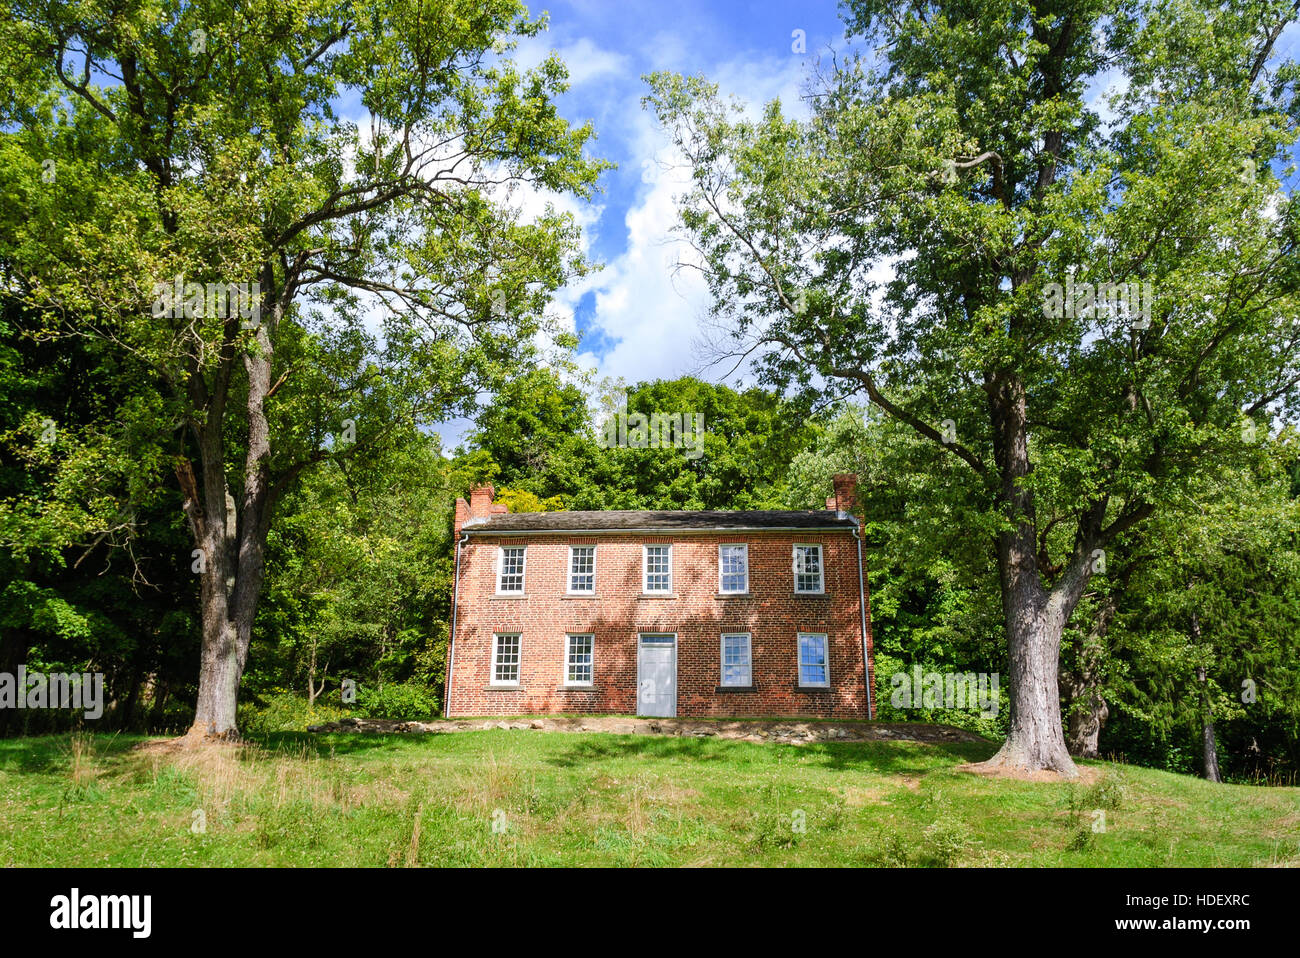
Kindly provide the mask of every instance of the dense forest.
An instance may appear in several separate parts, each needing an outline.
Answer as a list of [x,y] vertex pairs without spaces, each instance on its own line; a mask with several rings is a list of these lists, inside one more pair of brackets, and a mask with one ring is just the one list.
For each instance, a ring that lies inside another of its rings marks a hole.
[[[1142,4],[986,5],[980,32],[960,28],[965,5],[846,3],[845,29],[883,59],[851,55],[815,76],[810,116],[733,111],[704,77],[649,76],[645,105],[692,173],[679,215],[712,295],[715,342],[692,377],[633,383],[595,381],[577,361],[578,337],[546,311],[558,289],[591,271],[574,217],[553,207],[525,220],[512,189],[590,201],[608,164],[591,152],[594,130],[559,114],[567,74],[557,55],[526,71],[498,55],[543,26],[512,0],[471,5],[359,1],[353,4],[36,8],[0,30],[0,68],[12,83],[0,112],[0,669],[104,673],[108,728],[159,731],[301,728],[313,715],[429,716],[440,710],[450,616],[453,502],[487,480],[512,510],[820,508],[834,472],[856,472],[867,539],[881,719],[959,723],[1005,739],[1003,763],[1070,772],[1072,756],[1101,756],[1239,782],[1295,784],[1300,763],[1300,390],[1298,211],[1274,170],[1295,143],[1294,65],[1261,72],[1293,10],[1271,3],[1210,16],[1194,2],[1148,17]],[[914,670],[1004,675],[999,714],[895,707],[888,679]],[[607,417],[617,410],[702,416],[703,452],[602,443]],[[1105,309],[1060,298],[1086,281],[1156,292]],[[72,713],[0,709],[0,730],[15,735],[73,724]],[[1108,69],[1126,74],[1103,122],[1086,86]],[[364,130],[336,113],[342,93],[358,94],[374,123]],[[474,424],[455,449],[439,433],[458,418]],[[730,364],[743,371],[732,385],[707,380]]]

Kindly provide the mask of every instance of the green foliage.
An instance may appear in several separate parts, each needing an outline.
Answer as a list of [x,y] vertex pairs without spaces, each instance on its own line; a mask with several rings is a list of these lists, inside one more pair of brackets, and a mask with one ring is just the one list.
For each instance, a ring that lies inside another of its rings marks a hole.
[[[477,428],[458,460],[459,470],[478,481],[488,477],[517,492],[529,492],[550,510],[560,503],[567,509],[737,509],[778,507],[784,497],[785,474],[791,460],[815,433],[800,407],[760,388],[741,392],[690,377],[617,388],[605,396],[600,420],[594,423],[583,393],[552,370],[537,370],[521,376],[493,398],[476,420]],[[610,415],[629,413],[701,415],[703,434],[697,450],[682,446],[633,448],[601,443]],[[532,509],[534,500],[522,500]]]
[[310,725],[336,721],[351,714],[351,710],[338,704],[319,700],[313,705],[308,705],[306,697],[288,690],[271,691],[255,700],[247,699],[240,704],[239,726],[244,733],[255,736],[286,732],[305,732]]
[[425,685],[414,683],[391,683],[377,687],[359,686],[357,690],[357,712],[364,717],[412,721],[425,721],[438,717],[440,710],[438,698]]
[[494,503],[505,505],[511,514],[557,511],[563,511],[564,505],[562,497],[556,496],[543,500],[527,490],[502,488],[496,491]]
[[1064,823],[1069,835],[1065,849],[1071,852],[1084,852],[1094,848],[1099,835],[1105,835],[1110,821],[1105,813],[1116,811],[1122,807],[1130,790],[1128,779],[1121,771],[1109,771],[1088,787],[1072,786],[1066,797],[1068,815]]
[[[1288,464],[1297,460],[1294,435],[1261,442],[1261,461],[1221,479],[1206,479],[1192,492],[1201,507],[1158,519],[1150,537],[1134,548],[1111,653],[1118,661],[1111,687],[1119,708],[1116,750],[1142,760],[1167,760],[1172,769],[1200,771],[1199,743],[1203,721],[1210,717],[1224,746],[1220,758],[1225,774],[1241,780],[1268,780],[1295,773],[1300,725],[1300,545],[1300,501],[1292,496]],[[1197,678],[1200,668],[1207,674],[1204,686]]]
[[[20,555],[66,562],[73,543],[125,545],[146,507],[164,504],[180,519],[170,474],[179,478],[193,543],[203,557],[203,636],[222,654],[244,661],[273,530],[300,481],[326,462],[342,473],[352,461],[404,447],[413,431],[475,409],[480,391],[500,388],[539,352],[535,345],[550,331],[561,353],[573,345],[544,314],[553,291],[587,270],[575,220],[551,206],[526,219],[507,197],[519,185],[590,199],[606,163],[587,155],[590,125],[571,126],[556,110],[568,73],[553,54],[526,71],[509,57],[514,43],[544,29],[517,0],[399,0],[392,2],[196,5],[174,1],[123,8],[93,1],[30,6],[0,26],[0,67],[13,84],[0,109],[0,262],[10,277],[3,299],[6,340],[12,312],[35,342],[86,341],[98,376],[116,388],[89,390],[86,398],[108,400],[76,417],[33,396],[4,409],[0,438],[34,475],[0,492],[0,535]],[[346,613],[327,619],[325,643],[387,621],[371,635],[381,673],[435,668],[430,625],[391,621],[378,593],[385,583],[414,592],[412,569],[380,551],[386,581],[368,580],[361,623]],[[256,284],[236,315],[201,301],[204,284]],[[12,378],[13,350],[0,353],[0,380],[15,378],[26,395],[42,378],[22,363]],[[363,558],[346,536],[324,545],[336,567]],[[337,114],[338,102],[359,103],[372,122],[360,125]],[[309,588],[281,605],[330,603],[332,597]],[[47,419],[59,425],[54,441],[39,439]],[[183,302],[165,298],[172,283],[183,286]],[[219,638],[233,623],[239,647]],[[378,307],[382,329],[367,318]]]
[[435,438],[412,431],[394,448],[314,472],[286,501],[284,513],[269,542],[267,594],[261,608],[253,662],[246,681],[251,690],[287,685],[307,694],[307,683],[336,690],[343,679],[350,678],[363,687],[415,680],[431,688],[444,682],[446,636],[450,614],[452,478]]

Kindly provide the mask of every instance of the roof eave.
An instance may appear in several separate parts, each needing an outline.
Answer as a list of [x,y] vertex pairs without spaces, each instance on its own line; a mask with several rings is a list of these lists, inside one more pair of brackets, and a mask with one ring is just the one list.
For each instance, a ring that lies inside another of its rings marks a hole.
[[466,534],[472,533],[498,535],[555,534],[576,535],[596,535],[637,534],[660,535],[668,533],[687,532],[709,533],[714,532],[760,532],[805,533],[850,531],[858,526],[856,518],[850,516],[847,524],[820,526],[712,526],[582,529],[551,528],[513,529],[494,528],[484,523],[476,527],[464,526],[461,531]]

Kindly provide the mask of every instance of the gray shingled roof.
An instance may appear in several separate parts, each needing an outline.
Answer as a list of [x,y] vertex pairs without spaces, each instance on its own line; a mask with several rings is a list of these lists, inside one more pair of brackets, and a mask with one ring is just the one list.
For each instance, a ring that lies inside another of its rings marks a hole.
[[807,511],[754,510],[746,511],[612,511],[579,511],[497,514],[485,519],[466,522],[464,532],[484,533],[538,531],[575,532],[665,530],[785,529],[850,529],[854,524],[853,517],[828,510]]

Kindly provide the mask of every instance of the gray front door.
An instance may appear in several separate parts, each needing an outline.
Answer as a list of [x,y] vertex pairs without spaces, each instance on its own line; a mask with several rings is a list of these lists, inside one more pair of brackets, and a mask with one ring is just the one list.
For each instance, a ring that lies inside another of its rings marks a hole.
[[639,636],[638,651],[638,688],[637,715],[673,718],[676,714],[676,638],[674,634],[644,633]]

